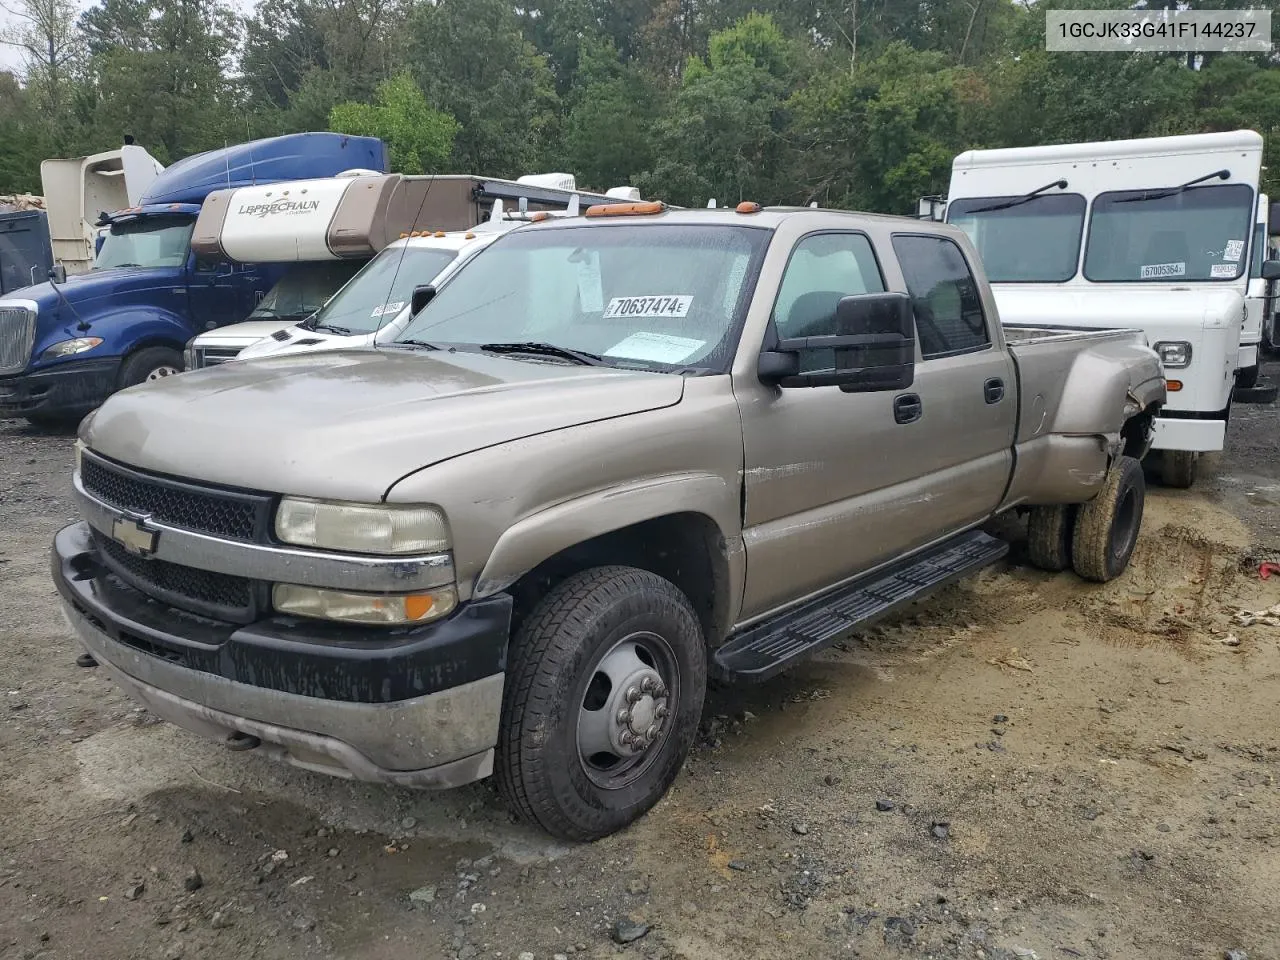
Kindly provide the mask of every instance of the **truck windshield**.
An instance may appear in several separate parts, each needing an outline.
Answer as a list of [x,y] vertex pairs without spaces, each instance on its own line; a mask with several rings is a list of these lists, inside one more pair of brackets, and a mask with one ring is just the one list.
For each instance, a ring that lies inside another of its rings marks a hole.
[[1244,184],[1187,187],[1189,188],[1116,191],[1100,194],[1094,199],[1084,261],[1084,276],[1092,282],[1173,282],[1235,280],[1246,268],[1245,253],[1256,206],[1252,189]]
[[453,250],[406,246],[386,248],[371,260],[316,313],[314,325],[335,332],[355,335],[375,332],[409,304],[414,286],[430,284],[459,254]]
[[357,260],[301,263],[291,267],[267,294],[247,319],[303,319],[320,309],[329,297],[356,274],[366,261]]
[[668,370],[695,367],[727,371],[754,283],[755,271],[772,232],[761,228],[730,226],[651,224],[614,224],[518,230],[502,238],[460,270],[397,339],[479,349],[483,345],[537,344],[591,355],[611,364]]
[[1000,209],[991,209],[1018,199],[1015,195],[957,199],[948,206],[947,220],[965,232],[977,248],[991,282],[1064,282],[1076,274],[1086,206],[1085,198],[1077,194],[1041,195]]
[[182,267],[187,261],[190,239],[195,220],[189,215],[147,215],[113,224],[105,235],[94,265],[95,270],[125,267]]

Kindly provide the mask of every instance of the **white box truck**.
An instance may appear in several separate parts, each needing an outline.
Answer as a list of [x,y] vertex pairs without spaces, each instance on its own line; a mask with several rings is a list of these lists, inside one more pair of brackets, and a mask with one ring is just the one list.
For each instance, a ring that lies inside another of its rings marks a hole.
[[[1167,402],[1156,421],[1152,456],[1166,485],[1186,488],[1193,483],[1200,453],[1222,450],[1238,370],[1256,352],[1242,351],[1252,250],[1255,246],[1263,141],[1257,132],[1245,130],[1222,133],[1021,148],[967,151],[955,158],[944,218],[964,230],[978,247],[1004,321],[1039,326],[1141,328],[1161,357],[1169,381]],[[1265,283],[1280,276],[1280,262],[1258,261],[1258,278]]]

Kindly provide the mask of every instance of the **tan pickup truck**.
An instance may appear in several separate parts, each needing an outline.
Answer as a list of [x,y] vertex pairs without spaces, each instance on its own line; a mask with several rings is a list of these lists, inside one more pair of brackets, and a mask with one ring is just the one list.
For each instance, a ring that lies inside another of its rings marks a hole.
[[1027,511],[1031,562],[1103,582],[1123,572],[1139,535],[1145,490],[1139,465],[1166,389],[1157,357],[1136,331],[1003,329],[974,248],[958,229],[937,223],[808,209],[666,210],[658,203],[591,209],[586,217],[524,226],[501,238],[440,287],[415,290],[415,316],[394,345],[228,364],[117,393],[82,424],[74,482],[83,519],[56,534],[51,567],[68,619],[91,656],[152,712],[182,726],[310,769],[400,785],[446,788],[492,775],[518,812],[560,838],[590,840],[618,830],[648,810],[672,784],[695,736],[708,679],[762,681],[886,612],[1004,557],[1009,546],[978,529],[998,513]]

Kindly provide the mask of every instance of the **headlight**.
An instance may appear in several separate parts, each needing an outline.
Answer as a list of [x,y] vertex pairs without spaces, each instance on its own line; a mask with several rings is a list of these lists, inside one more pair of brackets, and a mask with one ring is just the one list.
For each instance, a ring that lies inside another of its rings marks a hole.
[[1192,345],[1187,342],[1175,341],[1171,342],[1159,342],[1154,345],[1154,349],[1158,354],[1163,365],[1168,368],[1184,368],[1189,365],[1192,355]]
[[457,606],[457,595],[453,586],[407,595],[386,595],[351,593],[278,583],[273,589],[273,605],[278,612],[307,617],[356,623],[384,625],[426,623],[448,615]]
[[275,532],[280,541],[296,545],[377,555],[424,554],[444,552],[451,548],[445,515],[438,509],[430,506],[381,504],[376,505],[323,501],[298,498],[283,498],[276,513]]
[[56,343],[47,348],[43,352],[42,357],[46,359],[52,359],[75,355],[94,349],[103,342],[102,338],[92,337],[83,337],[66,340]]

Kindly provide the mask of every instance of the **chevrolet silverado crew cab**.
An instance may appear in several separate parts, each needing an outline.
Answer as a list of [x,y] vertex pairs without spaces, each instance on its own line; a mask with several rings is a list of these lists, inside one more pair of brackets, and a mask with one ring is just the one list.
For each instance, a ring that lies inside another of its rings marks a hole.
[[93,659],[153,713],[192,730],[311,769],[391,784],[444,788],[492,775],[520,814],[561,839],[590,840],[620,829],[651,807],[673,782],[695,736],[708,679],[763,681],[884,613],[1004,557],[1009,545],[981,530],[995,515],[1026,509],[1032,563],[1104,582],[1124,571],[1139,533],[1144,497],[1141,458],[1166,391],[1158,357],[1135,330],[1003,329],[973,245],[956,226],[804,208],[675,211],[655,203],[591,207],[583,217],[534,223],[503,235],[441,285],[413,291],[414,316],[394,343],[220,365],[117,393],[81,425],[73,483],[83,519],[56,533],[51,568],[69,621]]

